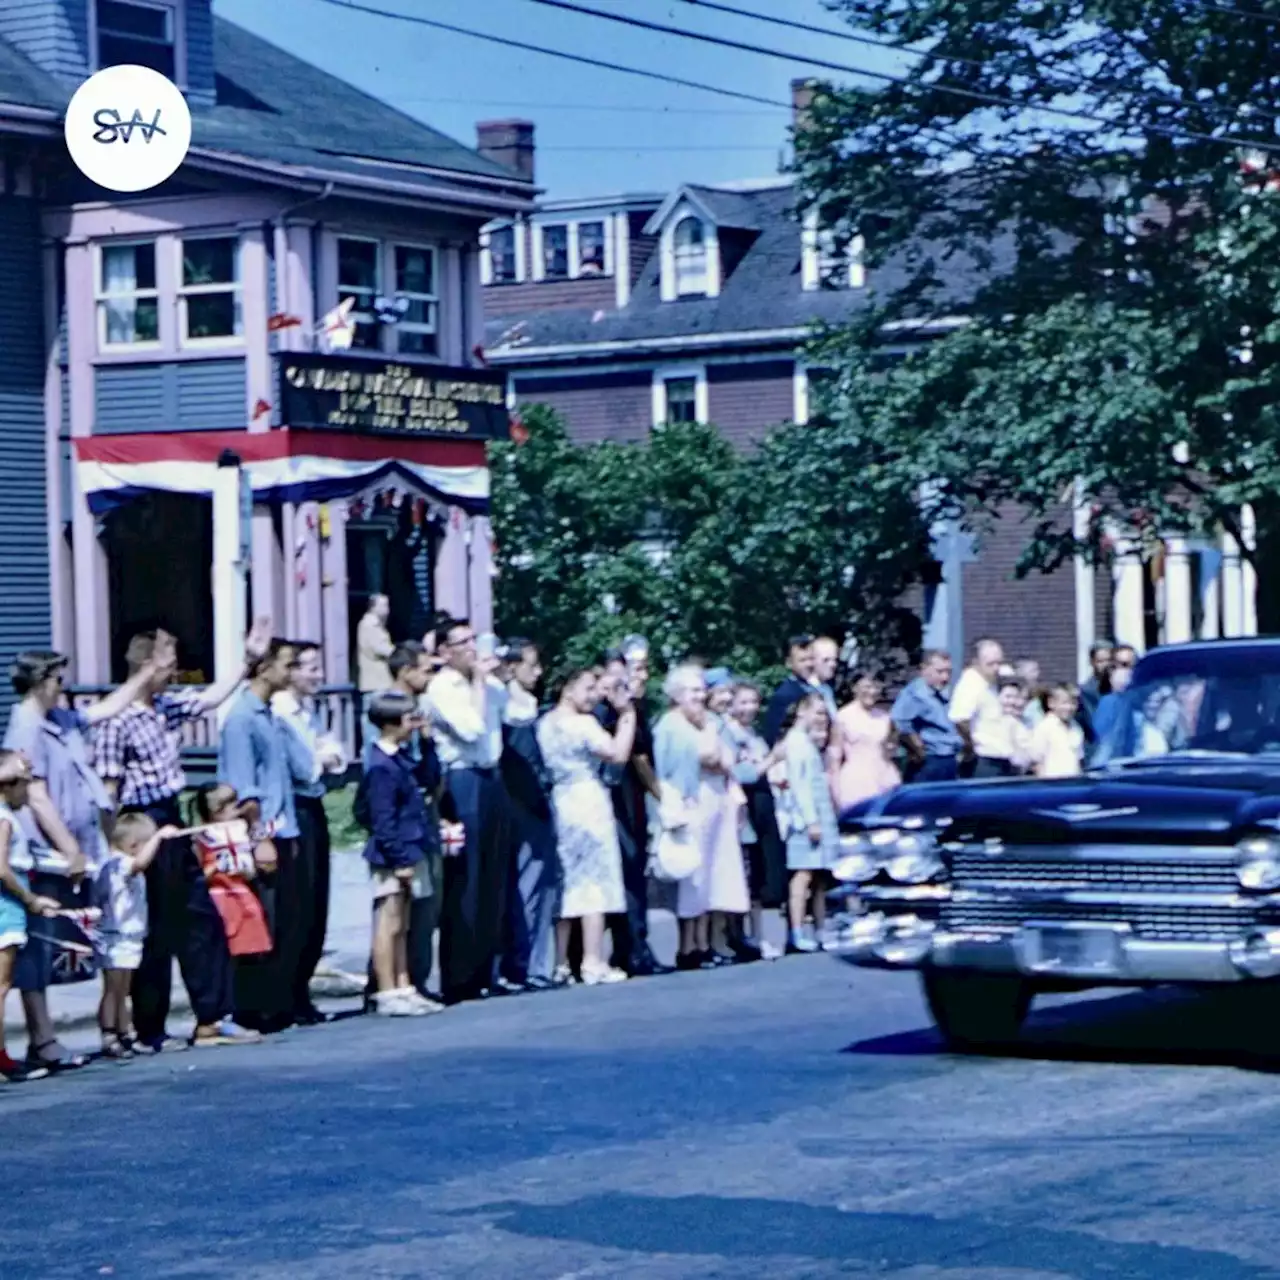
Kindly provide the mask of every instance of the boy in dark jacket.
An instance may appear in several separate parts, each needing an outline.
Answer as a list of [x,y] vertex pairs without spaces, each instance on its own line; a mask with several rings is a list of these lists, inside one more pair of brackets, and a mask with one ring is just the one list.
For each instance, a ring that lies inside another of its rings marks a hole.
[[392,689],[375,695],[367,711],[378,738],[368,758],[361,787],[361,808],[371,834],[363,853],[371,868],[376,913],[372,956],[376,980],[375,1010],[380,1015],[396,1017],[422,1016],[440,1007],[420,996],[409,978],[408,927],[413,901],[430,897],[433,891],[428,862],[433,836],[430,816],[419,787],[416,764],[406,746],[422,726],[413,698]]

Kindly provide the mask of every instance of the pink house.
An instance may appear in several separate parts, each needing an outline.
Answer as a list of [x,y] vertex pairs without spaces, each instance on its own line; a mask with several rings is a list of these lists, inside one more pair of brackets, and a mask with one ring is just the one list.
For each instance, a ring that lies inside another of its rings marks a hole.
[[[49,632],[26,640],[73,653],[77,681],[93,685],[119,678],[126,641],[137,629],[163,622],[179,636],[189,679],[206,679],[236,658],[235,637],[249,612],[271,614],[282,633],[322,641],[331,683],[349,680],[351,636],[368,593],[391,596],[395,632],[418,635],[431,609],[465,611],[483,628],[491,615],[486,442],[506,435],[505,378],[484,367],[479,228],[496,216],[519,216],[532,208],[533,189],[498,145],[489,156],[468,148],[212,14],[208,0],[0,0],[0,103],[21,103],[25,199],[39,211],[30,251],[40,263],[38,296],[24,299],[32,324],[45,323],[43,400]],[[78,83],[99,66],[143,62],[176,79],[193,109],[193,144],[184,167],[159,190],[124,198],[93,187],[72,168],[61,139],[61,113]],[[348,347],[331,345],[318,330],[347,298],[354,327]],[[0,133],[14,129],[0,108]]]

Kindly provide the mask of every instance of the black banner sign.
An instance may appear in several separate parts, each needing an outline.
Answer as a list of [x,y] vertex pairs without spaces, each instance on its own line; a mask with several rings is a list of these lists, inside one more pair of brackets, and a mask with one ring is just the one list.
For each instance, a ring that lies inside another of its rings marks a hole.
[[510,424],[506,401],[506,381],[503,374],[431,364],[373,360],[331,355],[287,354],[278,356],[280,388],[279,399],[281,425],[292,428],[338,430],[359,433],[405,437],[498,440],[509,438]]

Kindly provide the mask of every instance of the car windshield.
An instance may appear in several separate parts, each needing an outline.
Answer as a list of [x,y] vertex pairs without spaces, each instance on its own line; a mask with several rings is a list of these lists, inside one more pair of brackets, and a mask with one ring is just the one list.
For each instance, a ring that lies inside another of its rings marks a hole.
[[1138,662],[1130,688],[1118,697],[1113,722],[1091,763],[1096,765],[1182,753],[1249,755],[1280,753],[1280,645],[1225,645],[1218,647],[1170,649],[1153,653]]

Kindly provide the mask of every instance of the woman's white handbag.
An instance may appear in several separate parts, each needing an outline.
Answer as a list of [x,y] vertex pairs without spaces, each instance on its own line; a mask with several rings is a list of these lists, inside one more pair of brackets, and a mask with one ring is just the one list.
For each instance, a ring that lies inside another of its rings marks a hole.
[[654,844],[653,857],[653,874],[659,879],[670,882],[677,882],[689,878],[701,867],[701,852],[694,837],[694,830],[687,807],[681,794],[668,783],[661,783],[662,798],[658,806],[658,822],[660,829]]

